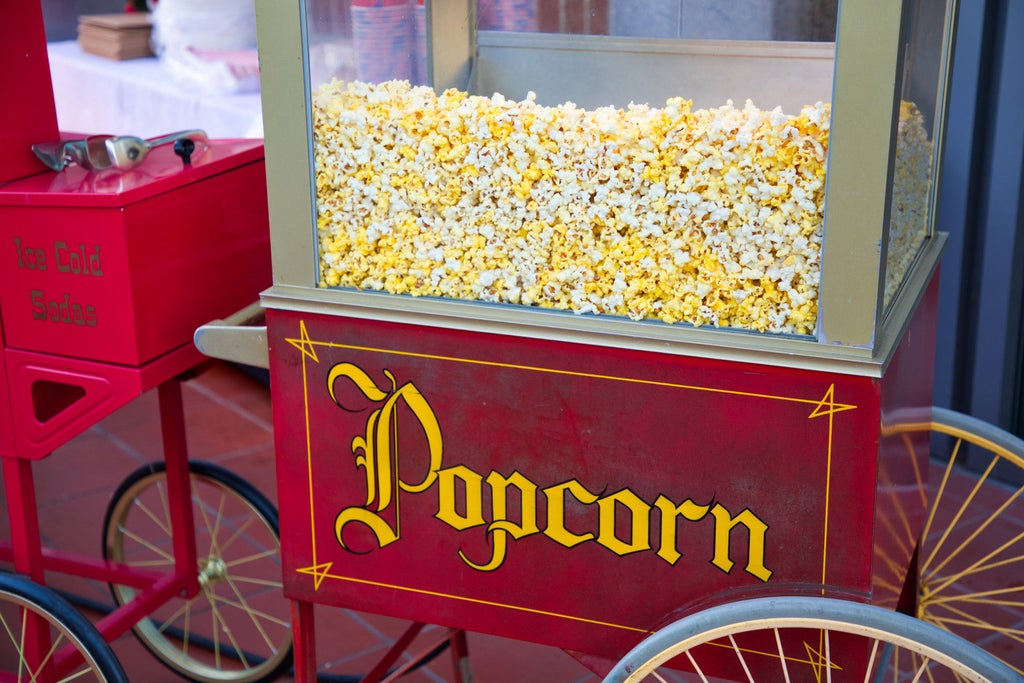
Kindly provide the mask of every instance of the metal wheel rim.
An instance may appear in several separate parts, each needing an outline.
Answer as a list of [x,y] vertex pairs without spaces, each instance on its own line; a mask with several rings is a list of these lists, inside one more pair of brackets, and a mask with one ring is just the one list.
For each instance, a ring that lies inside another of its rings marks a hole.
[[[72,646],[84,660],[84,664],[53,683],[65,683],[71,681],[86,681],[85,674],[92,673],[96,681],[109,681],[91,648],[82,638],[42,606],[16,593],[0,587],[0,602],[11,604],[19,608],[20,618],[17,623],[13,623],[0,612],[0,650],[6,649],[9,644],[18,656],[19,666],[15,681],[35,682],[40,679],[40,672],[51,662],[54,655],[64,647],[68,645]],[[26,667],[23,636],[26,628],[28,611],[48,622],[51,633],[51,648],[35,671],[27,671]],[[0,679],[5,675],[0,671]]]
[[[743,649],[732,638],[745,633],[775,631],[778,651],[779,670],[762,680],[789,681],[791,673],[786,664],[794,654],[790,651],[784,651],[777,632],[794,628],[820,630],[827,633],[860,636],[874,641],[864,682],[889,680],[888,675],[876,677],[874,666],[883,664],[884,646],[891,645],[928,659],[920,661],[917,677],[906,680],[932,681],[932,676],[924,673],[928,662],[944,667],[954,674],[956,680],[985,682],[1015,680],[1012,671],[997,659],[951,634],[925,622],[875,606],[821,597],[785,597],[753,599],[717,606],[682,619],[648,637],[628,654],[605,679],[603,683],[639,683],[672,658],[688,655],[697,647],[727,638],[743,664],[747,679],[753,683],[758,670],[745,661]],[[828,658],[826,645],[821,670],[816,673],[821,681],[832,680],[832,661]],[[700,670],[699,661],[694,657],[689,660],[698,672],[698,680],[709,681]],[[657,680],[667,680],[653,673]]]

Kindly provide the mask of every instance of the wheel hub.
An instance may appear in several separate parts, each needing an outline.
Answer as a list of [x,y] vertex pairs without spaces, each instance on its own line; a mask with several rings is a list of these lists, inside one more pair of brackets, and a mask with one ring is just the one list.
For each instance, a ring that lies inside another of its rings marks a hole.
[[216,556],[212,556],[202,563],[198,578],[200,586],[205,589],[211,584],[224,579],[227,577],[227,565],[222,558]]

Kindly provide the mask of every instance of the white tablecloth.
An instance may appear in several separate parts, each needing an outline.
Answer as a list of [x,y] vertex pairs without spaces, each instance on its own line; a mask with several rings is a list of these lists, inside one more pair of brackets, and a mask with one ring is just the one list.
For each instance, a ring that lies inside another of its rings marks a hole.
[[150,138],[181,130],[199,128],[212,138],[262,138],[263,132],[260,93],[225,94],[204,92],[173,79],[156,58],[116,61],[84,53],[75,40],[49,43],[48,50],[59,128],[70,133],[128,135]]

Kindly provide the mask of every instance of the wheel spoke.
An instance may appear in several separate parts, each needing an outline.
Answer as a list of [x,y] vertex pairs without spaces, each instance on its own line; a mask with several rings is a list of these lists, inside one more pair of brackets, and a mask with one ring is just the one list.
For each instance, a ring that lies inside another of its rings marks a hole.
[[937,617],[936,620],[940,625],[949,626],[957,626],[982,629],[990,634],[996,634],[1005,636],[1020,643],[1024,644],[1024,629],[1014,628],[1001,628],[980,619],[966,612],[949,607],[948,610],[963,618],[958,619],[947,617]]
[[256,520],[256,516],[249,516],[232,534],[220,547],[219,550],[223,555],[230,547]]
[[162,517],[155,512],[140,499],[136,498],[133,504],[136,510],[141,510],[143,514],[155,524],[163,531],[165,536],[170,537],[171,535],[170,511],[167,505],[167,497],[164,493],[164,489],[160,486],[157,490],[160,500],[160,505],[164,513]]
[[185,603],[184,608],[184,621],[182,629],[182,653],[187,656],[190,648],[191,630],[192,607],[193,601],[190,600]]
[[780,663],[784,676],[785,683],[790,683],[790,675],[786,657],[784,651],[781,636],[778,628],[774,628],[773,631],[779,655]]
[[189,610],[191,609],[192,601],[189,600],[180,605],[172,614],[165,618],[157,627],[158,632],[163,633],[175,623],[180,617],[184,615],[187,623]]
[[215,517],[215,521],[211,523],[207,505],[203,499],[196,493],[193,498],[196,509],[198,509],[203,522],[204,527],[209,535],[211,548],[210,553],[220,555],[217,545],[217,534],[225,500],[224,494],[221,494],[219,505]]
[[132,561],[132,566],[173,566],[174,562],[174,556],[160,548],[156,544],[146,540],[144,538],[122,526],[118,528],[119,532],[124,536],[134,541],[145,548],[150,550],[155,554],[160,556],[161,560],[150,560],[147,562],[141,562],[137,560]]
[[730,634],[728,638],[731,644],[733,650],[748,679],[749,683],[755,683],[749,668],[745,659],[743,656],[743,652],[741,648],[739,648],[733,636]]
[[[244,651],[236,640],[233,632],[224,619],[220,609],[217,604],[218,601],[215,596],[209,595],[209,599],[215,624],[214,631],[216,632],[222,629],[227,636],[231,646],[245,669],[249,669],[250,665],[247,660]],[[220,629],[216,628],[219,624]],[[219,657],[219,648],[218,650],[218,659]]]
[[234,600],[215,594],[210,594],[210,599],[221,605],[232,607],[250,616],[260,617],[266,621],[285,627],[290,626],[290,622],[280,619],[260,610],[249,607],[245,600],[239,596],[240,600]]
[[207,595],[207,601],[211,610],[211,631],[213,646],[214,659],[216,668],[220,669],[221,667],[220,623],[218,619],[217,609],[211,596]]
[[[943,471],[943,475],[936,492],[920,538],[927,539],[930,535],[935,516],[939,508],[938,501],[944,500],[944,495],[951,475],[958,457],[960,448],[962,444],[962,440],[958,440]],[[948,525],[945,533],[948,534],[953,524]],[[923,566],[927,565],[926,561]]]
[[[876,638],[873,642],[865,673],[864,683],[869,683],[875,664],[876,659],[878,652],[879,642]],[[788,675],[787,677],[787,683],[788,683]]]
[[935,597],[936,593],[930,593],[924,602],[927,607],[944,606],[950,603],[957,603],[961,602],[992,606],[1020,608],[1024,607],[1024,600],[1010,600],[988,599],[994,596],[999,596],[1009,594],[1021,594],[1023,589],[1014,585],[1013,587],[968,593],[954,594],[943,597]]
[[[902,436],[908,452],[910,461],[913,468],[915,480],[918,486],[918,491],[922,508],[926,510],[928,505],[927,480],[925,474],[920,468],[918,454],[914,446],[912,435],[905,432]],[[910,538],[914,538],[913,532]],[[925,458],[927,463],[927,454]]]
[[690,662],[691,666],[693,667],[695,672],[699,675],[702,683],[709,683],[708,678],[704,674],[700,667],[697,663],[691,651],[687,650],[685,653]]
[[259,559],[276,556],[279,552],[279,549],[273,548],[269,548],[263,551],[241,558],[236,558],[225,563],[229,568],[249,563]]
[[236,582],[268,587],[277,589],[282,588],[283,584],[280,580],[263,579],[254,577],[241,576],[232,574],[230,579]]
[[826,628],[822,631],[824,643],[825,659],[824,665],[826,670],[826,678],[829,683],[832,681],[832,664],[829,631]]

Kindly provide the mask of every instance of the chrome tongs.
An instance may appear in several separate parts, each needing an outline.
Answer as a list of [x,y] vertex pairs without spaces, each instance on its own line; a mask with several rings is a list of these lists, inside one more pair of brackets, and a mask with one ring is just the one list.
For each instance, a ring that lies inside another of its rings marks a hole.
[[70,164],[76,164],[88,170],[103,170],[108,169],[127,170],[138,166],[153,148],[174,142],[176,152],[187,166],[191,161],[191,156],[197,144],[204,145],[208,142],[205,131],[199,130],[187,130],[147,140],[133,136],[94,135],[82,139],[34,144],[31,149],[45,165],[55,171],[62,171]]

